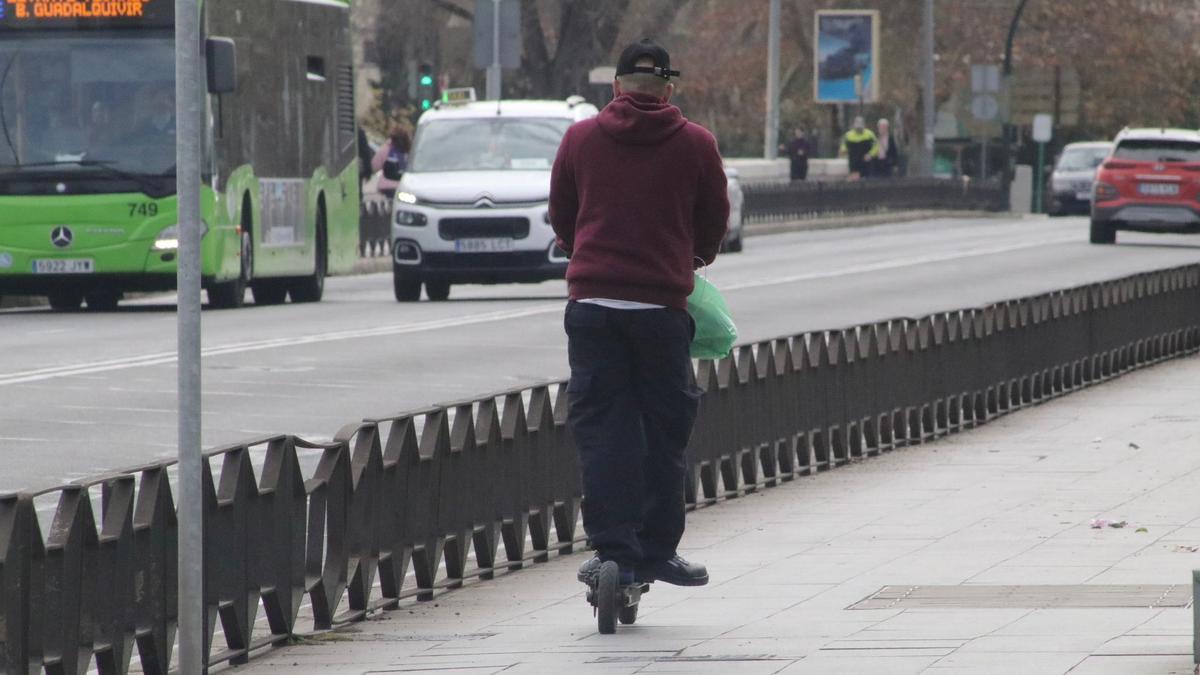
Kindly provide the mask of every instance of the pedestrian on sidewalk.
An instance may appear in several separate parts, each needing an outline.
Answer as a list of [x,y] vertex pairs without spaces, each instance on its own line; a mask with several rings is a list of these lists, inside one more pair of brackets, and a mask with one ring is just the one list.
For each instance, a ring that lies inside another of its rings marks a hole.
[[797,127],[793,131],[793,138],[787,143],[780,146],[780,148],[790,160],[790,181],[801,181],[806,180],[809,167],[809,156],[811,152],[811,147],[803,128]]
[[377,184],[377,191],[390,200],[394,198],[403,172],[407,169],[409,153],[411,149],[411,134],[406,126],[395,121],[390,127],[388,140],[380,146],[372,160],[371,167],[373,171],[382,172]]
[[872,159],[878,154],[878,144],[875,134],[870,130],[865,128],[865,121],[861,115],[854,118],[852,128],[844,134],[838,155],[848,158],[849,180],[857,180],[870,175]]
[[663,47],[647,39],[628,45],[618,60],[612,100],[597,117],[572,125],[563,138],[552,170],[549,214],[559,247],[571,257],[567,271],[569,298],[564,320],[571,369],[568,422],[582,462],[584,527],[596,556],[580,568],[579,578],[587,582],[605,560],[619,563],[622,584],[656,580],[679,585],[707,584],[707,569],[676,554],[685,526],[685,455],[702,391],[696,386],[689,349],[695,326],[686,309],[696,265],[713,263],[726,232],[729,208],[723,163],[713,134],[686,119],[669,100],[674,90],[669,54]]
[[877,123],[877,150],[876,155],[871,162],[871,176],[875,178],[891,178],[895,176],[899,162],[899,155],[898,146],[890,132],[890,122],[885,118],[880,118]]

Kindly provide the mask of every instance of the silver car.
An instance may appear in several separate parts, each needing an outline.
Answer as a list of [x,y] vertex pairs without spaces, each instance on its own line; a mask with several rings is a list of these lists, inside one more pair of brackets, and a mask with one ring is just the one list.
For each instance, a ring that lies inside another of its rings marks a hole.
[[725,168],[728,186],[727,192],[730,205],[730,214],[728,224],[728,230],[721,249],[726,252],[741,252],[743,248],[743,209],[744,197],[737,169]]
[[1068,144],[1061,153],[1049,177],[1047,206],[1048,214],[1054,216],[1073,214],[1086,215],[1090,213],[1093,187],[1097,168],[1112,151],[1113,144],[1109,142],[1081,142]]

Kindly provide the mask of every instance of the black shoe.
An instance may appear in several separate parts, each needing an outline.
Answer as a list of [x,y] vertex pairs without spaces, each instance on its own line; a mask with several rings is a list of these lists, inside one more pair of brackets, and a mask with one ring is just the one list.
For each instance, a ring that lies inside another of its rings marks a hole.
[[[595,580],[604,561],[599,556],[595,556],[581,564],[577,573],[577,579],[581,582],[590,585],[594,584]],[[619,583],[623,586],[635,584],[637,580],[632,569],[622,567],[620,570]]]
[[638,568],[637,573],[638,579],[645,582],[658,581],[673,585],[684,586],[703,586],[709,582],[707,570],[702,564],[690,562],[677,555],[667,560],[644,565]]
[[594,556],[581,564],[577,573],[577,579],[581,582],[585,583],[590,583],[597,573],[602,562],[598,556]]

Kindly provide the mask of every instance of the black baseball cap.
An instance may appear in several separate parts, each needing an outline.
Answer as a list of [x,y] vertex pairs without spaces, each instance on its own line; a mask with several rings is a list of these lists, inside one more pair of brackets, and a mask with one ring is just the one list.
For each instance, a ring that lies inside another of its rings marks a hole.
[[[660,45],[648,38],[644,38],[639,41],[631,44],[622,51],[617,63],[616,72],[617,76],[635,73],[646,73],[656,75],[668,81],[671,77],[681,76],[679,71],[670,69],[670,57],[668,52]],[[638,61],[646,58],[652,59],[654,66],[637,66]]]

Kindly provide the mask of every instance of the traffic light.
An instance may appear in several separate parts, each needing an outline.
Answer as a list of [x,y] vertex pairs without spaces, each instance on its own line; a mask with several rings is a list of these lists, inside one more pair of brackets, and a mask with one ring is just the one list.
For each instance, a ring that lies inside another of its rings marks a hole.
[[420,63],[418,70],[418,98],[421,111],[431,109],[435,97],[434,74],[433,65],[429,63]]

